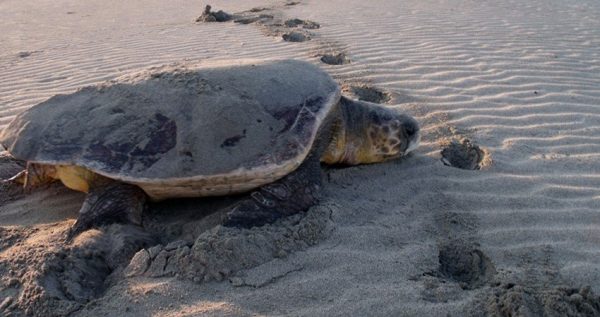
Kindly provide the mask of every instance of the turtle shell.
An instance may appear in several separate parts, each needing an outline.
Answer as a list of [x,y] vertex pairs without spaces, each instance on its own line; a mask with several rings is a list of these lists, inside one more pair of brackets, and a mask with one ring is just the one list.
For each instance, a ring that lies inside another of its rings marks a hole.
[[339,87],[326,72],[309,63],[292,60],[277,61],[242,61],[200,66],[172,65],[149,69],[94,86],[86,87],[67,95],[57,95],[19,114],[0,134],[0,142],[15,158],[41,164],[81,166],[104,176],[140,186],[154,199],[219,195],[249,190],[273,181],[295,170],[307,156],[316,137],[319,128],[340,98]]

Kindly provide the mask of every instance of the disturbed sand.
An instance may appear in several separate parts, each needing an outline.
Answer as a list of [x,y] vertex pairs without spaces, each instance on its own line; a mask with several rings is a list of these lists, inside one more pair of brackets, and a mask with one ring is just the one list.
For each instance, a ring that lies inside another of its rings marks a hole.
[[[600,5],[592,0],[570,3],[552,0],[510,1],[213,1],[212,11],[223,10],[236,18],[226,22],[195,22],[207,3],[180,1],[36,1],[0,1],[0,129],[21,111],[56,94],[117,77],[140,68],[175,62],[246,58],[294,58],[310,61],[328,71],[351,97],[381,103],[416,116],[423,128],[422,146],[407,158],[382,164],[325,170],[324,200],[318,207],[268,226],[246,230],[219,227],[220,213],[237,198],[170,201],[150,206],[144,221],[150,236],[130,227],[117,225],[87,232],[70,245],[64,243],[64,234],[75,218],[84,197],[57,184],[26,193],[2,183],[0,201],[0,315],[77,316],[251,316],[255,315],[328,316],[595,316],[600,314],[600,217],[600,168],[598,164],[600,120]],[[8,177],[21,167],[0,156],[0,177]]]

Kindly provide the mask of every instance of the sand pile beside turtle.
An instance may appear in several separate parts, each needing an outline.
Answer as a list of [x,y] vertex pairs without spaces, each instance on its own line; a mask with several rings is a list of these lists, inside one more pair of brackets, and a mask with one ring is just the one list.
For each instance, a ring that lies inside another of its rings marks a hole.
[[[82,305],[99,296],[110,286],[112,274],[118,274],[121,267],[138,249],[140,245],[152,245],[152,239],[148,234],[134,227],[117,225],[106,228],[105,232],[95,230],[87,232],[68,246],[64,241],[64,226],[54,226],[50,225],[20,232],[12,234],[14,243],[2,250],[3,255],[0,261],[0,271],[2,271],[2,294],[11,298],[11,304],[2,309],[7,313],[46,316],[63,316],[80,309]],[[2,239],[10,238],[11,232],[2,232]]]
[[[328,236],[332,230],[331,217],[331,206],[318,206],[309,210],[306,214],[302,214],[283,219],[275,224],[249,229],[240,229],[218,226],[204,232],[192,243],[185,240],[176,240],[164,245],[156,245],[150,248],[141,250],[136,253],[125,270],[125,275],[129,277],[138,276],[158,277],[169,276],[190,280],[198,283],[212,281],[221,281],[233,276],[241,270],[252,268],[277,258],[285,258],[288,254],[304,249],[317,243]],[[243,284],[243,279],[237,277],[238,282]]]
[[[41,316],[64,316],[81,309],[91,301],[104,295],[106,290],[125,280],[136,276],[161,277],[169,276],[200,283],[228,279],[240,285],[253,282],[245,277],[241,270],[252,268],[276,259],[285,259],[288,255],[314,245],[328,236],[333,228],[330,219],[332,206],[325,205],[313,208],[306,213],[287,218],[275,224],[251,229],[226,228],[219,226],[203,233],[191,244],[183,239],[190,236],[185,233],[171,241],[163,237],[160,231],[148,232],[136,226],[111,225],[97,230],[90,230],[77,237],[71,245],[65,242],[67,225],[47,225],[32,229],[2,228],[0,232],[2,256],[0,260],[0,294],[7,301],[0,312]],[[172,214],[169,221],[162,217],[160,223],[147,224],[156,230],[179,220]],[[195,221],[197,226],[202,226],[205,219]]]

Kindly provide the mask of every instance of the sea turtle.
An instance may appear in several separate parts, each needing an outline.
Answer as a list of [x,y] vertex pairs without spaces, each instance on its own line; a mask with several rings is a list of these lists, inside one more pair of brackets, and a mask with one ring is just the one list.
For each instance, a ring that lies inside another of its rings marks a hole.
[[339,86],[327,73],[310,63],[294,60],[271,60],[267,61],[239,61],[209,65],[172,65],[152,68],[65,95],[57,95],[19,114],[0,134],[0,142],[14,159],[27,162],[27,168],[9,180],[30,187],[60,180],[66,187],[87,193],[87,197],[69,234],[70,238],[89,228],[115,222],[141,224],[142,211],[148,198],[152,201],[181,197],[215,196],[252,191],[247,198],[234,205],[224,221],[224,225],[246,227],[269,223],[283,216],[302,211],[317,203],[321,182],[320,163],[348,165],[380,162],[400,157],[416,148],[420,138],[418,123],[411,117],[380,105],[351,100],[341,96]]

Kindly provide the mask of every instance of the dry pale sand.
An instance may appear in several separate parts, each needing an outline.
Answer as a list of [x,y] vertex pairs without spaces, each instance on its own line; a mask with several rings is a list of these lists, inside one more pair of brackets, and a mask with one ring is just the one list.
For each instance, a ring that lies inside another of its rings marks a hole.
[[[324,202],[307,213],[264,228],[242,231],[213,228],[214,220],[202,217],[227,201],[171,202],[152,207],[155,229],[163,233],[163,245],[180,238],[183,242],[138,253],[125,278],[108,260],[115,242],[101,232],[90,232],[85,240],[65,250],[59,239],[75,217],[84,196],[55,186],[24,195],[4,190],[0,204],[0,315],[19,314],[91,316],[466,316],[595,316],[600,310],[600,194],[600,3],[596,1],[510,0],[303,1],[291,6],[282,1],[212,1],[213,9],[235,12],[264,7],[277,19],[300,18],[320,23],[320,29],[297,29],[311,40],[295,43],[281,40],[282,26],[232,23],[194,23],[206,3],[185,1],[30,1],[2,0],[0,10],[0,129],[17,113],[53,95],[122,75],[140,67],[174,62],[238,58],[295,58],[311,61],[327,70],[352,94],[377,100],[416,116],[424,128],[422,146],[410,157],[392,163],[327,170]],[[443,165],[440,151],[452,141],[467,138],[481,148],[482,169],[466,170]],[[144,268],[145,257],[154,257],[147,273],[135,275],[136,263]],[[321,54],[329,54],[342,65],[321,64]],[[106,282],[95,280],[85,273],[103,272]],[[66,284],[87,275],[88,282]],[[102,265],[90,268],[85,259]],[[1,172],[14,168],[3,162]],[[119,238],[119,227],[109,229]]]

